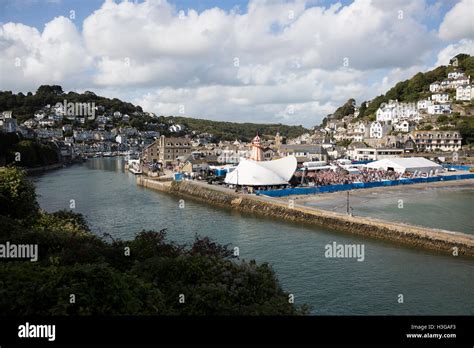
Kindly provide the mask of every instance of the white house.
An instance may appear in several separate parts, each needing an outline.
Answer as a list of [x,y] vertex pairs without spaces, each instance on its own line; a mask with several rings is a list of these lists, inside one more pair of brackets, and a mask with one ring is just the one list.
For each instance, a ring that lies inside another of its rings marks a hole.
[[459,86],[469,85],[470,81],[470,77],[466,77],[464,76],[455,79],[451,81],[450,87],[452,88],[456,88]]
[[173,125],[169,127],[169,131],[174,132],[180,132],[180,131],[184,130],[184,126],[183,126],[179,124],[174,124],[176,125]]
[[450,114],[451,112],[451,106],[448,104],[435,104],[428,107],[428,114],[436,115],[443,114]]
[[36,113],[35,111],[34,117],[36,120],[40,120],[44,118],[46,115],[44,111],[37,111]]
[[449,102],[449,94],[445,93],[436,93],[438,94],[433,94],[431,98],[433,102],[444,103]]
[[464,77],[464,73],[459,71],[455,71],[448,73],[448,79],[458,79],[456,78]]
[[474,99],[474,87],[471,85],[467,85],[463,86],[458,86],[456,89],[456,100],[459,101],[469,101],[472,99]]
[[380,107],[376,113],[376,120],[380,122],[395,122],[400,119],[412,119],[418,116],[419,114],[415,103],[400,103],[396,100],[390,100],[388,104],[382,103]]
[[417,103],[417,108],[420,110],[425,110],[429,107],[428,106],[432,105],[432,101],[429,99],[425,99],[427,100],[419,100]]
[[448,79],[441,81],[440,88],[440,90],[448,88],[451,88],[452,86],[453,80],[446,80]]
[[410,131],[410,123],[406,120],[403,121],[399,123],[394,125],[394,129],[397,131],[401,132],[405,132],[406,133]]
[[370,126],[369,137],[372,138],[380,139],[382,138],[384,134],[384,130],[380,122],[372,122]]
[[23,123],[26,127],[31,128],[35,127],[38,123],[36,120],[32,119],[29,119],[27,120]]
[[430,85],[429,90],[430,88],[430,92],[437,92],[441,90],[441,86],[440,82],[437,81],[431,84]]
[[47,126],[51,127],[54,126],[55,122],[53,119],[40,119],[42,120],[38,120],[40,121],[38,122],[41,127]]

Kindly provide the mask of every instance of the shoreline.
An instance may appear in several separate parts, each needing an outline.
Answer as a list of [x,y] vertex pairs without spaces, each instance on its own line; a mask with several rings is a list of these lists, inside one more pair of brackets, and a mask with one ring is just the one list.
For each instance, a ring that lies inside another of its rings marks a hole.
[[[296,202],[290,207],[288,201],[264,196],[254,196],[238,194],[229,189],[197,182],[188,181],[174,182],[159,182],[155,180],[139,176],[136,182],[140,186],[171,194],[191,197],[205,203],[269,217],[315,225],[339,232],[343,232],[376,239],[394,242],[401,245],[430,250],[453,255],[456,249],[459,256],[474,257],[474,236],[458,232],[424,227],[403,223],[386,221],[369,217],[353,216],[302,205]],[[379,190],[385,188],[374,188]]]

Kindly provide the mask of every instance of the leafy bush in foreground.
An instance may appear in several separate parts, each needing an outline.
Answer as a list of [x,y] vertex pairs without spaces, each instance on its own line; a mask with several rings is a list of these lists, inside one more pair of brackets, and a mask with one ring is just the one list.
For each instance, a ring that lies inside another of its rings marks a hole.
[[[298,308],[288,302],[288,295],[282,291],[271,267],[267,264],[258,265],[254,262],[235,261],[229,249],[206,238],[197,237],[190,247],[166,241],[166,231],[143,231],[130,241],[113,240],[109,242],[91,233],[84,218],[79,214],[63,211],[51,214],[40,211],[31,185],[22,172],[12,168],[0,170],[0,199],[0,245],[8,242],[18,244],[38,244],[39,253],[38,262],[14,259],[0,259],[0,314],[6,316],[21,315],[289,315],[304,314],[307,310],[306,306]],[[27,220],[19,212],[27,214]]]

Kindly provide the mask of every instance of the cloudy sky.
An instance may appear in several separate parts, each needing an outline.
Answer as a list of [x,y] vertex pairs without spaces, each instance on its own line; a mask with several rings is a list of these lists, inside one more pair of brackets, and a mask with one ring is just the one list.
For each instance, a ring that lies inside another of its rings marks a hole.
[[35,91],[40,84],[61,84],[65,90],[90,91],[109,97],[115,97],[141,105],[145,110],[161,115],[180,115],[219,120],[262,122],[277,122],[310,126],[318,124],[322,118],[352,96],[359,102],[383,93],[395,83],[414,74],[448,62],[451,57],[461,52],[474,54],[474,0],[365,0],[345,1],[299,0],[176,0],[105,1],[101,0],[0,0],[0,90]]

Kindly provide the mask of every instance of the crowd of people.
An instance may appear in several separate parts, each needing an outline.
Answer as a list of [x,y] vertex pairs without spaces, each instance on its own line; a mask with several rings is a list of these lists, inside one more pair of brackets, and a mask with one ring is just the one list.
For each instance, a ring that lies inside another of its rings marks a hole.
[[357,173],[350,173],[346,170],[342,168],[338,168],[334,170],[304,171],[299,171],[295,173],[295,178],[302,183],[311,184],[317,186],[321,186],[341,184],[362,183],[374,182],[388,180],[396,180],[402,178],[413,178],[425,175],[420,173],[406,172],[402,174],[395,171],[376,170],[365,168],[360,168]]

